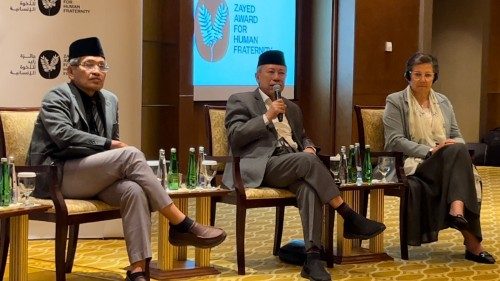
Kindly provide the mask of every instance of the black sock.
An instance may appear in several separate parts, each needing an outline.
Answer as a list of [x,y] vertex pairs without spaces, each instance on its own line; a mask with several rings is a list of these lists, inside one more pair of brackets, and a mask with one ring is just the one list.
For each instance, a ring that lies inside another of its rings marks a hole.
[[342,204],[335,209],[341,216],[344,220],[351,219],[352,217],[357,215],[357,213],[353,211],[347,203],[343,202]]
[[171,224],[170,225],[170,226],[178,231],[183,233],[188,232],[191,227],[194,223],[194,221],[187,216],[186,216],[184,220],[178,224],[175,225]]

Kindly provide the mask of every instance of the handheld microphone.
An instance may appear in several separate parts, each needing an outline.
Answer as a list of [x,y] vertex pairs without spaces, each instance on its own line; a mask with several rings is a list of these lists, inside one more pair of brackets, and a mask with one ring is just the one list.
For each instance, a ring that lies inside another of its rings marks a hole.
[[[274,90],[276,99],[280,99],[282,98],[281,95],[281,86],[279,84],[275,84],[273,87],[273,92]],[[279,113],[278,116],[278,121],[281,122],[283,121],[283,113]]]

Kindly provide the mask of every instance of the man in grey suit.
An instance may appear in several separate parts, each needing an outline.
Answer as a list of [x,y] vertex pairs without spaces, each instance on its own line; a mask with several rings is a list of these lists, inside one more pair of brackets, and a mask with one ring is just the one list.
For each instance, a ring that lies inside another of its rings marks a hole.
[[[365,218],[352,210],[342,199],[338,188],[328,170],[316,155],[317,148],[305,133],[301,109],[294,103],[285,98],[275,96],[283,89],[286,76],[286,66],[283,53],[275,49],[260,54],[255,76],[259,86],[255,91],[233,94],[228,101],[225,121],[232,155],[241,157],[240,167],[245,187],[256,187],[262,184],[280,188],[287,188],[296,193],[307,253],[307,257],[300,276],[314,280],[331,280],[331,276],[320,260],[320,254],[322,219],[322,205],[329,204],[335,208],[344,219],[344,237],[349,238],[369,239],[385,230],[385,225]],[[227,165],[222,179],[226,186],[233,187],[233,173],[231,165]]]
[[[69,64],[67,71],[70,82],[58,86],[48,92],[43,99],[41,109],[35,125],[28,157],[28,165],[57,164],[62,175],[61,190],[65,198],[83,199],[96,197],[109,204],[120,207],[127,250],[131,265],[126,274],[126,281],[137,281],[148,280],[146,263],[151,257],[151,211],[158,211],[169,220],[171,226],[169,234],[170,243],[177,246],[190,245],[205,248],[213,247],[221,243],[227,234],[221,229],[199,224],[187,217],[177,208],[147,164],[143,152],[119,140],[118,105],[117,96],[103,88],[108,68],[99,39],[92,37],[77,40],[69,46]],[[48,186],[36,185],[35,196],[43,198],[49,197]]]

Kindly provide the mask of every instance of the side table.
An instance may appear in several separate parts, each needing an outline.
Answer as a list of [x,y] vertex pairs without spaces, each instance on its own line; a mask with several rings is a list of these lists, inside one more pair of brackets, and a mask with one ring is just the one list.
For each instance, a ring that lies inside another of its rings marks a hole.
[[[14,205],[15,206],[4,207],[0,207],[0,218],[2,221],[2,227],[9,228],[9,234],[7,234],[6,229],[2,229],[2,245],[5,247],[9,247],[7,243],[3,244],[10,238],[10,252],[9,273],[9,281],[28,281],[28,214],[36,212],[43,212],[51,208],[51,206],[41,205],[30,206]],[[0,279],[3,280],[6,258],[6,257],[2,257],[0,275]]]
[[[384,232],[370,239],[368,248],[362,248],[360,239],[347,239],[343,237],[343,225],[344,221],[340,215],[338,215],[337,238],[337,248],[333,258],[336,264],[345,264],[367,262],[374,262],[394,259],[384,251]],[[384,190],[391,189],[396,189],[403,188],[403,184],[395,182],[383,183],[379,182],[370,184],[363,183],[360,187],[355,184],[342,184],[340,188],[341,195],[345,202],[351,206],[356,212],[360,213],[361,209],[361,191],[370,191],[370,219],[383,222],[384,214]]]
[[[187,249],[185,246],[179,247],[175,247],[168,242],[169,225],[167,220],[163,215],[158,215],[158,262],[151,262],[150,270],[152,278],[160,280],[175,280],[179,278],[184,278],[197,276],[219,274],[220,272],[210,265],[210,249],[195,248],[195,262],[187,260]],[[196,198],[196,221],[201,224],[210,225],[210,204],[212,197],[218,197],[228,194],[231,190],[216,188],[214,189],[181,189],[178,191],[169,191],[168,194],[174,201],[177,206],[183,213],[187,214],[188,202],[188,198]]]

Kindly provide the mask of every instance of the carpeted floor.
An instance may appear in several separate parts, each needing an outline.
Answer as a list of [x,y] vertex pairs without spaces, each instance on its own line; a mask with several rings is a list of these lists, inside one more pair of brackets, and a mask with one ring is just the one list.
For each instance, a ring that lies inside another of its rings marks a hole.
[[[424,280],[428,281],[461,280],[500,280],[500,266],[478,264],[463,259],[464,251],[461,235],[456,230],[448,229],[441,232],[439,242],[419,247],[409,247],[410,261],[400,260],[398,229],[398,200],[387,196],[385,222],[387,226],[385,233],[387,253],[394,257],[394,261],[348,265],[335,265],[334,269],[329,269],[334,279],[355,281],[368,280]],[[239,276],[236,272],[234,206],[219,204],[218,208],[216,224],[227,231],[228,236],[225,242],[212,250],[212,263],[221,273],[220,275],[195,278],[191,280],[305,280],[300,277],[300,267],[283,263],[271,254],[274,229],[274,210],[270,208],[250,210],[247,217],[246,246],[246,276]],[[125,275],[123,268],[128,265],[124,241],[113,239],[109,240],[79,240],[73,273],[67,275],[67,281],[100,280],[123,280]],[[485,249],[500,260],[500,223],[497,219],[500,215],[500,168],[478,167],[484,182],[484,189],[482,209],[482,224]],[[29,281],[54,280],[54,241],[38,240],[29,242]],[[283,242],[301,238],[302,234],[297,209],[289,207],[286,211],[286,220],[284,229]],[[153,231],[153,252],[157,250],[156,227]],[[188,249],[188,257],[194,257],[194,249]],[[194,205],[189,208],[194,211]],[[7,280],[8,271],[4,279]]]

